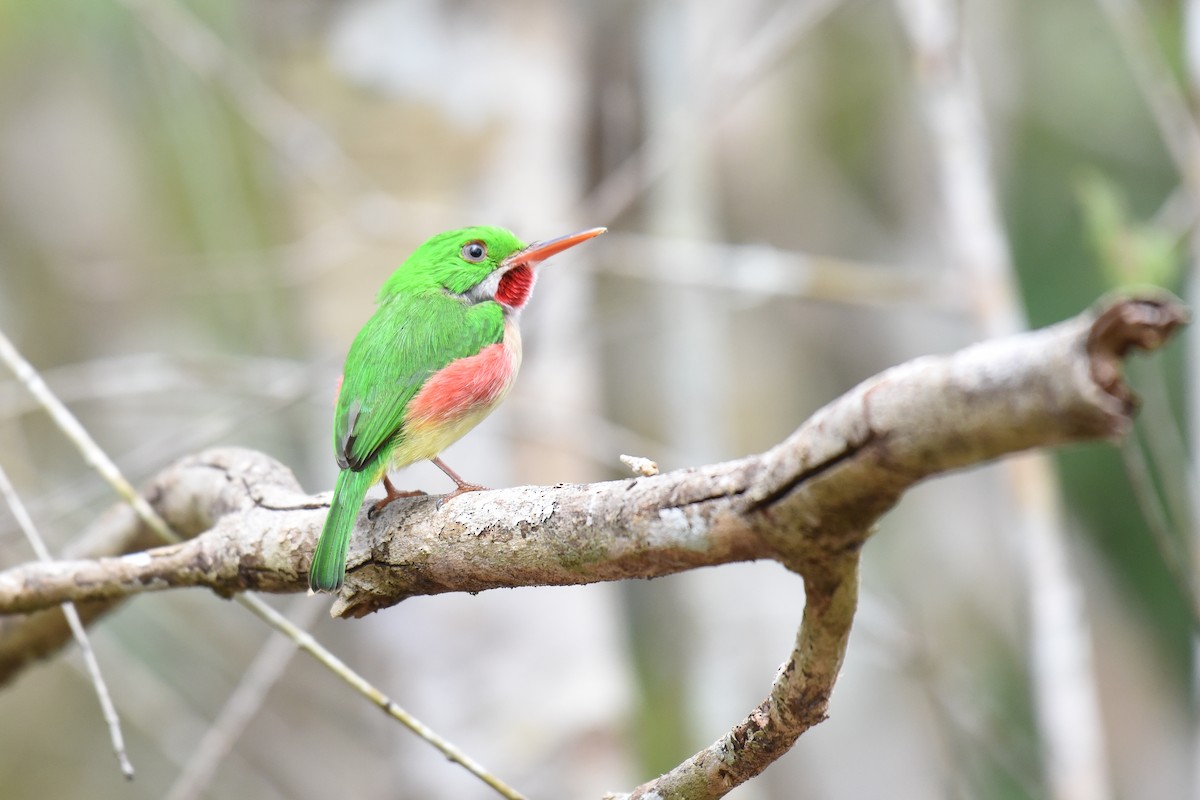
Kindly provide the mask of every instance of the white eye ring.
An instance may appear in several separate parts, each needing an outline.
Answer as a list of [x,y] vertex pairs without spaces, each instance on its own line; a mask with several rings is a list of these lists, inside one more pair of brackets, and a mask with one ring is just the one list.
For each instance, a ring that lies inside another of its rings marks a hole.
[[473,241],[466,244],[462,247],[461,254],[462,258],[467,261],[473,263],[478,263],[483,261],[487,255],[487,250],[485,245],[479,241]]

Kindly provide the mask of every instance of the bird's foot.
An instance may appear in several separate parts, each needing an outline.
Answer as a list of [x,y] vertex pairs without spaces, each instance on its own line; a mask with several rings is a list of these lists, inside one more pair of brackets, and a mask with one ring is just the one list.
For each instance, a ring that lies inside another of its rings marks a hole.
[[441,508],[445,502],[467,492],[480,491],[486,490],[489,488],[484,486],[470,483],[464,480],[454,471],[445,464],[439,457],[434,457],[431,462],[436,466],[455,482],[456,486],[455,490],[439,498],[436,504],[436,508]]
[[383,483],[386,493],[385,497],[373,504],[368,512],[368,519],[373,520],[392,502],[397,499],[407,497],[426,496],[426,492],[419,490],[401,491],[396,489],[391,483],[389,478],[385,475],[383,479]]
[[463,482],[458,484],[456,489],[438,498],[435,506],[440,509],[446,502],[462,494],[477,491],[487,491],[490,487]]

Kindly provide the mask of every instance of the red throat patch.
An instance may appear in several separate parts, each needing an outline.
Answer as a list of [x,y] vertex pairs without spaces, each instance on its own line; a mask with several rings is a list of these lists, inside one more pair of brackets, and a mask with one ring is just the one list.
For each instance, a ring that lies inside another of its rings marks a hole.
[[535,276],[532,268],[524,264],[520,264],[506,271],[501,277],[496,292],[496,300],[508,307],[515,309],[521,309],[529,298],[534,284]]

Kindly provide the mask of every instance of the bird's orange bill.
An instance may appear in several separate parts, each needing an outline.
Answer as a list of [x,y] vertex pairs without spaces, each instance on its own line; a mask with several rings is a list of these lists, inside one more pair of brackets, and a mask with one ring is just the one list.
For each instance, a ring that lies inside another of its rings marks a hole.
[[574,246],[606,232],[606,227],[598,227],[578,232],[541,242],[535,242],[505,259],[506,263],[533,265]]

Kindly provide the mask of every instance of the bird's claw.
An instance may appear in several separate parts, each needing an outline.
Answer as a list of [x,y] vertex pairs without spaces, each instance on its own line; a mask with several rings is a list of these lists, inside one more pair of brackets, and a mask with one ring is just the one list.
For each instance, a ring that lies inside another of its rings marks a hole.
[[385,476],[384,483],[386,496],[372,505],[367,514],[368,520],[375,520],[384,509],[392,502],[397,499],[409,497],[427,496],[426,492],[422,490],[399,491],[392,486],[389,480]]
[[488,487],[463,482],[459,484],[456,489],[438,498],[434,508],[441,509],[444,503],[462,494],[478,491],[487,491]]

